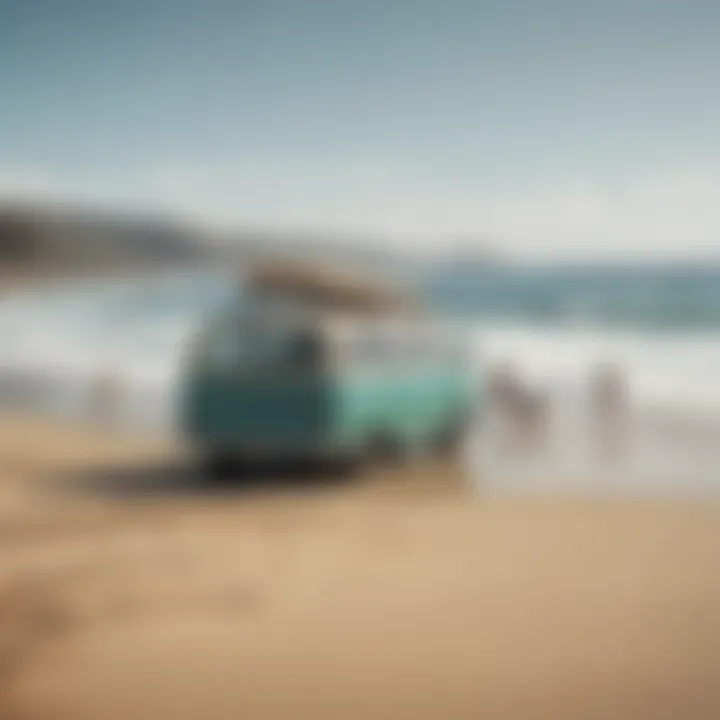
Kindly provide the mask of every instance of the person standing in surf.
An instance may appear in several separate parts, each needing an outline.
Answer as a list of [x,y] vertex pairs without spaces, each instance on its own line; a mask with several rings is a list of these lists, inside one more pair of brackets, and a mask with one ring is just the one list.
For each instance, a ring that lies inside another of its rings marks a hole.
[[595,441],[600,454],[604,459],[614,461],[619,459],[626,450],[627,438],[627,418],[629,406],[629,397],[626,377],[619,366],[609,363],[604,363],[597,367],[591,382],[590,393],[590,410]]

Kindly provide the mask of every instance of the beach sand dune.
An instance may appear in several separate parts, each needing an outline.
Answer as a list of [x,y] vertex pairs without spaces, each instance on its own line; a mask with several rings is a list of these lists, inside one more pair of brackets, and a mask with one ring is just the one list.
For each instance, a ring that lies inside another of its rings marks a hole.
[[238,718],[391,719],[414,718],[690,719],[720,717],[720,507],[710,502],[672,500],[490,499],[468,496],[456,469],[438,466],[338,483],[304,483],[299,487],[206,487],[196,482],[174,447],[16,419],[3,421],[0,430],[0,708],[1,718],[96,720],[234,720]]

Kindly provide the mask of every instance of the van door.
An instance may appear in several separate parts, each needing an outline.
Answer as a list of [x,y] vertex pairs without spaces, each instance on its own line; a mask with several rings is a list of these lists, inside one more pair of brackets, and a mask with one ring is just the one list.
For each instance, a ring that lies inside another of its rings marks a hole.
[[311,328],[291,327],[244,319],[218,328],[210,342],[209,352],[196,375],[192,413],[194,420],[193,432],[218,442],[245,445],[266,449],[303,446],[321,442],[329,420],[329,386],[324,359],[325,345],[322,335]]

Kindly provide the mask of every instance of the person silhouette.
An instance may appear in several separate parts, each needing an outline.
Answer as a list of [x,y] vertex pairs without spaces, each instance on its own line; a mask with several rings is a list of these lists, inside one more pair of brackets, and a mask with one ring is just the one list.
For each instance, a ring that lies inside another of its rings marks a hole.
[[621,368],[616,364],[604,362],[597,366],[591,379],[590,392],[590,410],[592,417],[595,440],[602,456],[608,459],[617,459],[622,453],[626,435],[625,423],[628,406],[628,391],[626,378]]
[[501,430],[499,439],[504,452],[514,456],[538,450],[545,437],[549,402],[547,396],[539,390],[526,386],[514,365],[510,363],[504,363],[491,372],[488,382],[488,404],[493,418]]

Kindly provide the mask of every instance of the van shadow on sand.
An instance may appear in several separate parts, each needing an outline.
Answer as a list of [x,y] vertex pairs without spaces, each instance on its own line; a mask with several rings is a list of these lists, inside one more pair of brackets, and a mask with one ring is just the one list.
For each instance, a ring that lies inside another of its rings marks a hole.
[[267,462],[243,465],[222,477],[216,477],[185,461],[169,459],[149,463],[113,465],[104,465],[64,472],[60,476],[56,473],[46,479],[44,484],[55,492],[85,495],[106,498],[146,500],[165,497],[203,497],[219,495],[238,496],[264,494],[274,492],[311,491],[331,487],[343,486],[353,479],[353,473],[340,471],[320,463],[302,462]]

